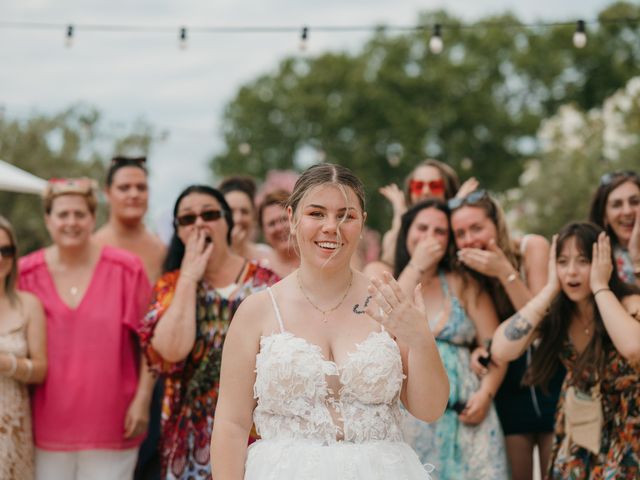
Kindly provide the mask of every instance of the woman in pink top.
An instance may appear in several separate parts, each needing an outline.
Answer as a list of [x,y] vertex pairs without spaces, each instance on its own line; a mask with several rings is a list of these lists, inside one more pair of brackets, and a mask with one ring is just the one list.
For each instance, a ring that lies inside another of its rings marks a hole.
[[90,237],[95,224],[96,200],[94,182],[88,179],[50,181],[44,197],[45,222],[54,244],[20,259],[20,288],[36,295],[44,306],[47,325],[49,367],[46,381],[35,389],[33,400],[34,437],[36,448],[36,479],[58,480],[131,479],[137,456],[137,450],[147,426],[152,377],[140,359],[136,331],[146,309],[151,288],[141,261],[134,255],[119,249],[98,246]]

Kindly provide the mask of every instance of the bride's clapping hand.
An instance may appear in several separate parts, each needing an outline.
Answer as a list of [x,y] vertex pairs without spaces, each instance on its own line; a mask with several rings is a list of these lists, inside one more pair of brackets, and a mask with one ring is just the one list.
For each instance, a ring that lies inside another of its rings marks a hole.
[[369,291],[374,301],[366,308],[366,313],[377,321],[400,343],[408,347],[424,345],[430,335],[420,284],[415,289],[413,299],[404,294],[397,281],[386,271],[382,279],[374,278],[369,286]]

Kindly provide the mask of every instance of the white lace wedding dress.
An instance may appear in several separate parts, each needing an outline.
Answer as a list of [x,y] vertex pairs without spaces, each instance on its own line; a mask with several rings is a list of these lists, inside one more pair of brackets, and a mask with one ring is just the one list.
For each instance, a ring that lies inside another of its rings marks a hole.
[[[254,388],[257,406],[254,412],[254,421],[261,439],[249,447],[244,480],[430,480],[427,468],[423,466],[410,446],[403,441],[400,426],[401,416],[398,401],[403,380],[402,363],[397,345],[386,331],[373,332],[361,343],[356,345],[345,364],[340,366],[324,358],[320,347],[286,331],[272,292],[269,290],[281,331],[262,338],[256,361],[256,380]],[[339,378],[341,387],[336,396],[329,388],[326,377],[334,375]]]

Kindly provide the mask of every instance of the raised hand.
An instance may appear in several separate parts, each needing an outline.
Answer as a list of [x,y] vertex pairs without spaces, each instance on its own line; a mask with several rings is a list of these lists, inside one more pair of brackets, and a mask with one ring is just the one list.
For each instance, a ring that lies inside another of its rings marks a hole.
[[548,291],[552,298],[553,297],[560,292],[561,288],[557,272],[557,256],[556,252],[557,248],[557,242],[558,234],[553,235],[549,252],[548,270],[547,277],[547,282],[544,288]]
[[471,177],[464,182],[461,186],[456,194],[456,198],[464,198],[477,189],[479,185],[478,181],[475,177]]
[[611,259],[611,249],[609,237],[602,231],[593,245],[593,249],[590,276],[590,287],[593,294],[602,288],[607,288],[613,271],[613,265]]
[[411,258],[411,264],[422,272],[428,271],[433,267],[438,264],[445,254],[445,251],[443,247],[439,242],[432,238],[425,238],[418,242]]
[[493,239],[489,243],[486,250],[475,248],[463,248],[458,251],[458,258],[464,265],[486,276],[502,279],[506,278],[512,273],[514,273],[514,268],[511,264],[502,250],[497,245]]
[[400,343],[408,347],[424,345],[431,334],[429,330],[420,284],[415,289],[413,299],[404,294],[396,280],[386,271],[382,279],[374,278],[369,286],[369,291],[374,301],[365,309],[366,313],[377,321]]
[[385,197],[391,204],[393,209],[394,215],[401,215],[407,210],[404,193],[402,191],[395,183],[393,183],[379,188],[379,193]]
[[204,274],[207,264],[209,258],[214,249],[214,245],[211,241],[207,241],[207,234],[203,231],[199,229],[194,229],[189,236],[185,248],[185,253],[181,265],[180,274],[195,281],[199,281]]

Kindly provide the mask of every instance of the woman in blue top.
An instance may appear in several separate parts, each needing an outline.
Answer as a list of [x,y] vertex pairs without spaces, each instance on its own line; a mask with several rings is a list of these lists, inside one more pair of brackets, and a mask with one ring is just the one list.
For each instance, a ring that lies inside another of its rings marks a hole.
[[395,274],[404,290],[411,293],[420,282],[428,316],[426,318],[435,337],[438,349],[449,378],[450,387],[449,402],[444,416],[430,425],[409,416],[405,422],[405,439],[414,447],[423,461],[433,463],[439,479],[507,479],[508,475],[503,436],[493,403],[493,399],[507,368],[493,364],[481,381],[470,368],[470,350],[476,343],[483,344],[490,338],[499,324],[491,298],[473,280],[450,269],[453,246],[450,233],[448,208],[439,199],[429,199],[413,206],[403,215],[396,248]]

